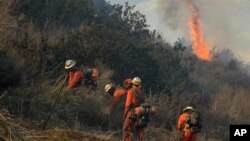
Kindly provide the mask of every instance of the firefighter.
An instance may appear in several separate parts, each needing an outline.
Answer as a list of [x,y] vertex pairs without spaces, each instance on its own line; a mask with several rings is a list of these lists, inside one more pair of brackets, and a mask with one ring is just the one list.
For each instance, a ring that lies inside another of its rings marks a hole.
[[[132,81],[133,87],[128,91],[125,105],[125,109],[124,114],[125,120],[123,126],[123,141],[132,141],[132,134],[135,129],[136,134],[138,137],[140,141],[144,141],[145,136],[144,131],[144,127],[137,126],[136,124],[138,120],[138,116],[140,112],[138,112],[138,107],[139,109],[140,105],[144,103],[144,100],[143,95],[141,89],[141,80],[139,77],[135,77]],[[137,113],[138,115],[134,114]]]
[[183,109],[183,113],[179,116],[177,125],[179,132],[181,132],[182,133],[180,139],[180,141],[196,141],[197,135],[201,130],[202,127],[201,114],[195,110],[192,106],[187,106],[187,107]]
[[69,59],[70,60],[66,60],[65,64],[65,68],[68,73],[69,73],[69,77],[67,89],[68,91],[72,91],[75,88],[79,87],[82,83],[84,79],[84,73],[75,66],[76,62],[77,61],[73,60]]
[[126,79],[125,81],[124,79],[123,86],[123,87],[115,89],[114,85],[112,84],[107,84],[105,87],[105,92],[111,95],[112,97],[113,95],[113,101],[110,109],[110,113],[111,113],[115,110],[114,109],[118,103],[122,101],[122,99],[125,99],[128,91],[131,87],[132,89],[132,79]]

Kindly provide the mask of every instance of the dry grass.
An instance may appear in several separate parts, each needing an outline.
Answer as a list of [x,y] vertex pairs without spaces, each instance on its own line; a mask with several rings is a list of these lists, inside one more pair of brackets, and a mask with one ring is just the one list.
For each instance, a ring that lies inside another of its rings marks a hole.
[[[201,134],[199,134],[199,141],[217,141],[228,140],[229,136],[228,133],[230,124],[245,124],[250,122],[248,117],[250,116],[249,105],[250,96],[248,90],[241,88],[232,88],[228,86],[221,86],[219,92],[215,94],[207,96],[196,94],[185,93],[175,94],[168,96],[165,94],[148,94],[146,98],[148,103],[159,106],[159,111],[156,116],[152,116],[150,125],[146,130],[146,136],[148,141],[173,141],[178,139],[178,133],[176,129],[176,122],[182,108],[188,105],[192,105],[203,113],[204,127]],[[26,130],[24,137],[28,140],[77,140],[112,140],[112,137],[117,137],[113,140],[121,140],[121,132],[115,130],[121,130],[122,124],[122,111],[118,110],[107,118],[104,114],[104,111],[111,102],[112,98],[104,94],[102,86],[107,82],[111,81],[108,79],[111,75],[109,71],[105,71],[101,78],[100,87],[95,91],[88,92],[83,86],[72,94],[70,94],[64,89],[53,114],[47,128],[52,130],[43,131],[35,130]],[[46,119],[49,107],[51,107],[57,94],[59,87],[62,83],[62,79],[54,85],[49,86],[49,83],[45,83],[37,90],[42,93],[36,100],[34,103],[32,111],[34,115],[39,115],[39,118],[35,116],[32,121],[36,124],[41,119]],[[18,139],[12,131],[6,130],[9,134],[6,136],[14,140]],[[52,129],[56,127],[65,129]],[[92,131],[91,133],[82,131]],[[4,124],[9,126],[12,124]],[[33,92],[25,91],[29,93]]]
[[5,141],[22,141],[23,139],[22,134],[21,134],[23,130],[23,128],[16,123],[15,122],[11,117],[8,111],[4,110],[1,110],[0,113],[0,140]]
[[60,129],[47,130],[43,131],[39,130],[27,130],[29,129],[23,127],[16,123],[15,123],[14,119],[12,119],[10,115],[7,111],[3,110],[2,109],[0,116],[0,140],[3,141],[25,141],[23,140],[30,141],[63,141],[111,141],[115,141],[116,139],[112,137],[112,133],[91,132],[87,132],[81,131],[82,132],[72,130]]
[[52,129],[54,130],[38,131],[28,131],[25,137],[27,140],[28,141],[32,141],[36,140],[37,141],[115,141],[115,139],[108,134],[98,133],[93,133],[81,131],[82,132],[77,131],[62,129]]

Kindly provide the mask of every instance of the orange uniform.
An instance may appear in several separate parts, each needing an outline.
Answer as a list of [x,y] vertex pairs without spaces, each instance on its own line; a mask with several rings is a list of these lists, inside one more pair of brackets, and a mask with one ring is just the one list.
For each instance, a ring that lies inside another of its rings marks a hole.
[[129,110],[136,107],[140,106],[141,103],[142,105],[142,101],[139,99],[137,99],[138,97],[137,98],[135,93],[137,93],[138,96],[142,97],[142,93],[139,87],[134,87],[133,85],[133,88],[128,91],[125,105],[125,114],[124,112],[125,116]]
[[184,137],[180,140],[183,141],[195,141],[197,136],[197,133],[191,133],[191,131],[187,125],[186,123],[189,118],[190,118],[188,113],[186,112],[182,114],[181,114],[178,120],[177,127],[178,125],[178,130],[180,131],[184,131]]
[[127,94],[127,90],[124,88],[119,88],[116,90],[115,91],[113,95],[113,102],[111,106],[111,113],[113,111],[115,107],[122,99],[123,98],[125,98]]
[[67,88],[68,90],[69,91],[74,90],[72,89],[80,85],[82,82],[84,78],[84,73],[81,71],[77,70],[75,71],[70,71],[69,74],[69,83],[68,81],[69,84]]
[[140,141],[144,141],[145,136],[144,129],[145,128],[137,128],[135,122],[131,121],[131,117],[135,114],[137,113],[138,115],[140,114],[138,111],[137,107],[139,107],[142,102],[142,93],[139,87],[132,86],[134,87],[128,91],[125,106],[125,119],[123,127],[123,141],[132,141],[132,132],[134,129],[135,127],[136,134],[139,138]]

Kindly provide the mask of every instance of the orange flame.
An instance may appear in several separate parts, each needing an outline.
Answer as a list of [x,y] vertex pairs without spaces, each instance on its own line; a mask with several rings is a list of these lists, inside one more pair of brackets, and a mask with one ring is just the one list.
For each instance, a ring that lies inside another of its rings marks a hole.
[[211,61],[212,59],[211,47],[204,41],[203,35],[202,28],[200,24],[201,18],[201,16],[198,9],[197,8],[193,3],[192,0],[188,0],[188,4],[192,14],[192,16],[189,20],[189,28],[193,44],[192,48],[194,53],[199,59],[207,61]]

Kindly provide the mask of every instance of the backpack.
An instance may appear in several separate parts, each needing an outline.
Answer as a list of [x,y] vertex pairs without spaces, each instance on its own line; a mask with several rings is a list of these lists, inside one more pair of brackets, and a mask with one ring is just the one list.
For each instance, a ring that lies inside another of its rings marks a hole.
[[85,85],[88,87],[96,88],[97,86],[97,81],[99,74],[99,72],[95,69],[87,69],[85,72]]
[[150,121],[149,116],[148,114],[144,115],[143,115],[139,117],[138,116],[138,120],[136,124],[136,128],[140,129],[145,128],[147,127]]
[[134,122],[136,122],[136,128],[139,129],[146,128],[148,125],[150,121],[149,115],[149,109],[150,111],[151,106],[146,104],[142,104],[141,106],[146,110],[148,111],[147,113],[145,113],[138,117],[137,115],[136,118],[134,116]]
[[91,69],[87,69],[85,72],[85,79],[91,79],[92,77],[93,70]]
[[201,113],[200,113],[196,111],[192,111],[189,115],[189,120],[186,122],[190,125],[190,129],[192,133],[197,133],[201,131],[202,125],[202,117]]

